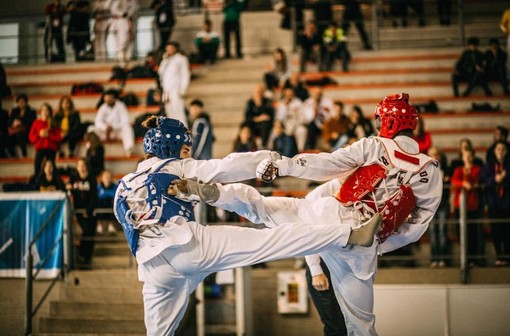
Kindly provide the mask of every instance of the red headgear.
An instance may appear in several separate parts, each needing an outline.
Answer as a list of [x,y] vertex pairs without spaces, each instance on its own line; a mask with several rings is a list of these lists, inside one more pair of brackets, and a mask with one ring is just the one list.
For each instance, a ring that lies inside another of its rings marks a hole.
[[418,115],[415,107],[408,104],[409,95],[405,93],[387,96],[376,106],[375,116],[380,118],[380,129],[379,136],[392,139],[399,131],[407,129],[413,130],[417,127]]

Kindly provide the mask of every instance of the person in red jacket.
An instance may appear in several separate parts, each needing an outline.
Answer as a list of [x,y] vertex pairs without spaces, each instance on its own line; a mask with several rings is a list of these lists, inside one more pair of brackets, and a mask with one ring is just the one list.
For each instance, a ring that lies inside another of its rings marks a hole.
[[29,141],[34,144],[36,152],[35,154],[34,169],[35,177],[39,174],[43,160],[46,159],[54,161],[56,157],[56,154],[59,148],[59,143],[61,139],[61,130],[53,124],[52,109],[48,103],[43,103],[39,109],[39,114],[38,119],[34,121],[30,130],[29,137]]
[[418,124],[416,128],[413,132],[413,136],[414,140],[418,143],[420,153],[427,154],[429,149],[432,145],[432,141],[430,132],[426,131],[422,117],[419,117],[418,122]]

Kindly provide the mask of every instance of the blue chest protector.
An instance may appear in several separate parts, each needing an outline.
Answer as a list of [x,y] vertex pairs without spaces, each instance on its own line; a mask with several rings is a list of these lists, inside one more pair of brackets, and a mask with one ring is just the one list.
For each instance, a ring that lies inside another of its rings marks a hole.
[[[148,174],[141,187],[147,188],[147,197],[145,201],[149,206],[149,210],[143,220],[152,220],[158,223],[164,223],[169,219],[177,215],[185,218],[189,221],[194,221],[193,207],[192,203],[180,200],[167,194],[167,189],[172,181],[180,178],[179,176],[167,173],[161,173],[160,171],[166,164],[175,159],[168,159]],[[135,257],[138,244],[139,234],[131,218],[131,210],[127,203],[127,196],[119,195],[116,202],[116,206],[115,210],[117,218],[123,229],[132,253]],[[129,177],[126,181],[123,178],[120,182],[120,187],[129,192],[133,189],[130,182],[147,171],[144,171]]]

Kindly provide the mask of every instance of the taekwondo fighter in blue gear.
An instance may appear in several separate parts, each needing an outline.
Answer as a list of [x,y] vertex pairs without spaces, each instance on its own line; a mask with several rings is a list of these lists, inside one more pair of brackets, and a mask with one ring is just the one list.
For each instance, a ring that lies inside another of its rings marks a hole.
[[[144,318],[148,335],[173,335],[186,310],[190,295],[207,275],[223,270],[255,264],[267,261],[316,253],[333,246],[343,247],[349,244],[371,245],[378,225],[367,226],[355,232],[348,226],[337,223],[325,223],[321,225],[306,223],[282,225],[275,229],[258,230],[232,226],[203,226],[193,220],[192,200],[179,200],[167,192],[173,180],[180,179],[200,180],[207,183],[240,181],[254,178],[256,165],[264,159],[274,160],[280,158],[276,153],[268,151],[244,153],[234,153],[221,160],[191,160],[191,134],[180,121],[162,117],[151,117],[143,123],[149,128],[144,138],[145,160],[138,165],[137,171],[122,178],[116,193],[114,211],[125,232],[130,247],[137,260],[139,280],[143,282]],[[215,188],[204,187],[197,193],[212,200],[219,198]]]

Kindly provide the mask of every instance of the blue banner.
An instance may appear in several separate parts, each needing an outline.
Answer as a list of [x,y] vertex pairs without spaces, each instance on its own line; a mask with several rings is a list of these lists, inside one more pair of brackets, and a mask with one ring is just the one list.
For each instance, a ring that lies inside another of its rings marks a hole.
[[58,245],[44,265],[37,278],[51,278],[56,276],[63,267],[63,240],[59,240],[65,224],[67,203],[65,194],[61,192],[38,192],[36,193],[0,193],[0,277],[26,277],[25,262],[29,244],[43,225],[49,220],[48,225],[32,247],[32,254],[34,258],[34,268],[38,267],[45,257],[51,252],[54,246],[58,241]]

